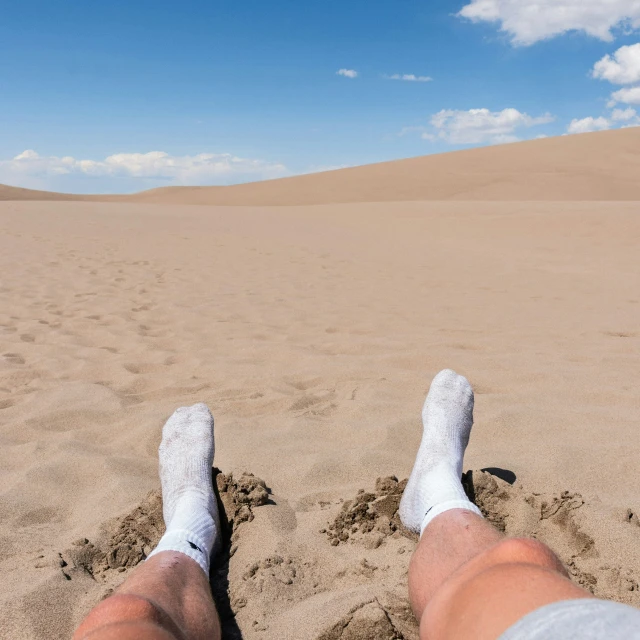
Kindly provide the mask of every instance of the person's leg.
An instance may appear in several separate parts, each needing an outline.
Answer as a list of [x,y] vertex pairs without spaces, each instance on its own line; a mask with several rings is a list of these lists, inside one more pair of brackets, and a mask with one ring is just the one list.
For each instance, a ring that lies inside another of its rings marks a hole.
[[424,532],[410,561],[409,574],[409,591],[412,608],[419,621],[427,605],[445,582],[462,566],[480,554],[493,547],[505,538],[498,531],[479,516],[467,510],[450,510],[438,516]]
[[570,583],[560,561],[547,547],[533,540],[507,539],[481,517],[479,510],[468,500],[461,483],[462,462],[473,422],[473,392],[467,380],[448,370],[442,372],[434,379],[423,410],[424,433],[414,468],[401,502],[400,515],[405,527],[421,534],[420,542],[411,560],[409,575],[410,600],[421,629],[421,639],[459,638],[494,639],[524,615],[544,605],[560,600],[589,597],[588,593]]
[[196,562],[182,553],[167,551],[156,555],[137,568],[116,593],[95,607],[78,629],[74,637],[78,640],[138,640],[215,640],[220,638],[220,628],[210,589],[208,578]]
[[177,410],[165,424],[159,452],[164,518],[167,529],[159,544],[146,561],[132,573],[115,594],[95,607],[75,632],[75,640],[220,640],[220,625],[209,585],[209,559],[220,544],[220,523],[211,477],[214,452],[213,418],[204,403]]
[[494,640],[525,615],[543,606],[557,601],[593,597],[570,581],[562,564],[549,548],[535,540],[505,538],[483,519],[475,514],[461,510],[452,510],[439,515],[426,529],[412,558],[409,573],[411,603],[421,628],[421,639],[470,638],[477,640]]

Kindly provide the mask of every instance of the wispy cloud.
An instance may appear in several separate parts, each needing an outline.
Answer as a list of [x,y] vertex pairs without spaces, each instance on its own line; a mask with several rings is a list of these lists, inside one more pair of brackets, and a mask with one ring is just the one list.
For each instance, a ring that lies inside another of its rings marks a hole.
[[428,133],[429,127],[422,125],[415,126],[409,126],[403,127],[397,135],[401,137],[407,135],[415,133],[419,133],[421,134]]
[[636,110],[632,108],[628,108],[626,109],[614,109],[611,114],[611,120],[615,122],[622,122],[626,123],[638,120],[638,116]]
[[581,31],[593,37],[606,41],[613,41],[613,30],[617,28],[632,30],[640,28],[640,2],[635,0],[472,0],[458,12],[458,16],[477,22],[499,23],[501,30],[509,35],[514,45],[525,46],[572,31]]
[[355,70],[343,68],[339,69],[336,73],[337,75],[352,79],[356,78],[360,74]]
[[459,110],[443,110],[430,117],[430,127],[415,127],[405,128],[400,134],[404,134],[414,131],[420,132],[423,139],[435,141],[440,140],[453,144],[497,144],[515,142],[520,139],[517,133],[521,130],[553,122],[555,117],[548,113],[537,117],[533,117],[514,108],[508,108],[501,111],[493,112],[485,108],[465,111]]
[[417,76],[413,74],[394,74],[382,76],[386,79],[392,80],[412,82],[429,82],[433,81],[433,78],[428,76]]

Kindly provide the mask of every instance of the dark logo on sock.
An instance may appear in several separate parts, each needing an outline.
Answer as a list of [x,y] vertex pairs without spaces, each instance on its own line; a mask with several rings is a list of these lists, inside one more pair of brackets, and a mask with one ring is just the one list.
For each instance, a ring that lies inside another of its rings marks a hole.
[[197,550],[201,553],[205,553],[199,547],[192,542],[191,541],[187,541],[191,548],[195,550]]

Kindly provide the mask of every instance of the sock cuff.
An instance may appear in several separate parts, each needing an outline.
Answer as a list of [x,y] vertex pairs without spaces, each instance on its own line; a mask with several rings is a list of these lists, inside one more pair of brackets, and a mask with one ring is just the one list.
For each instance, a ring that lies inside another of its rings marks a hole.
[[148,559],[160,552],[167,551],[173,551],[184,554],[198,563],[208,577],[209,573],[210,561],[210,554],[207,546],[200,536],[191,531],[184,529],[179,529],[165,533],[154,550],[149,554]]
[[420,537],[434,518],[449,510],[456,509],[461,509],[470,511],[482,517],[484,516],[481,511],[477,506],[467,499],[459,499],[445,502],[436,505],[427,511],[420,528]]
[[169,544],[179,544],[185,542],[192,546],[196,546],[195,550],[207,555],[209,554],[209,547],[206,543],[203,538],[191,530],[187,529],[172,529],[164,534],[161,540],[162,543]]

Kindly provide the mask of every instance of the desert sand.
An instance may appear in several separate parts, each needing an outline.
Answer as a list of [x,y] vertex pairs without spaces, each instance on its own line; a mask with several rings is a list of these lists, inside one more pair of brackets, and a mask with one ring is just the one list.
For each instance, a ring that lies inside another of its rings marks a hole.
[[597,595],[640,607],[640,469],[638,465],[640,310],[640,182],[640,130],[631,129],[461,152],[238,187],[161,190],[119,198],[73,197],[0,187],[0,571],[0,638],[68,638],[79,620],[142,560],[162,534],[157,457],[162,425],[176,407],[204,400],[215,415],[217,483],[229,523],[230,542],[213,575],[228,638],[338,640],[417,637],[406,594],[407,565],[416,541],[402,531],[395,510],[421,436],[420,410],[433,375],[447,366],[468,377],[476,392],[475,424],[465,463],[469,490],[491,521],[511,535],[531,535],[552,545],[577,581]]

